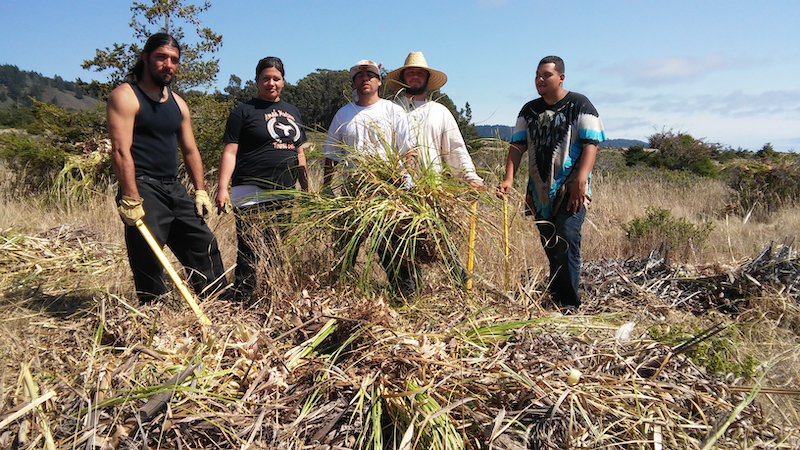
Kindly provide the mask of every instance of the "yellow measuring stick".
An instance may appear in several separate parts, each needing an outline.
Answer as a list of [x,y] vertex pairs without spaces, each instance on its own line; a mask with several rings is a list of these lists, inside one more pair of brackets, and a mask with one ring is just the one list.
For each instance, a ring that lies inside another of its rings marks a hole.
[[473,283],[474,253],[476,227],[477,207],[477,200],[472,200],[471,209],[468,244],[468,250],[467,273],[468,277],[466,283],[466,289],[472,289]]
[[509,288],[509,237],[508,214],[508,200],[504,196],[503,203],[503,213],[504,235],[504,246],[505,268],[505,289],[508,290]]

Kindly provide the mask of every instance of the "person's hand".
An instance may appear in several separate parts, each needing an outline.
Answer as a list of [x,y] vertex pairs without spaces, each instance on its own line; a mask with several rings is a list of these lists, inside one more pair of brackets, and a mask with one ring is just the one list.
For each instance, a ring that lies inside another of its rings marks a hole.
[[503,181],[497,186],[496,191],[496,196],[499,198],[504,200],[509,193],[510,195],[511,189],[511,182]]
[[575,179],[570,186],[567,210],[573,213],[573,214],[579,212],[584,206],[589,199],[588,190],[588,182]]
[[233,212],[233,209],[230,200],[230,196],[227,190],[220,190],[217,195],[215,199],[217,210],[218,215],[223,214],[221,213],[229,214]]
[[217,214],[220,215],[224,213],[225,214],[229,214],[233,213],[233,208],[229,198],[223,202],[217,209]]
[[469,184],[472,188],[480,190],[484,187],[484,183],[481,181],[470,181]]
[[137,199],[129,196],[124,196],[119,200],[118,211],[125,224],[130,226],[134,226],[138,220],[144,217],[145,213],[142,206],[143,202],[142,198]]
[[196,190],[194,195],[194,199],[197,215],[203,217],[207,217],[213,208],[208,195],[205,190]]

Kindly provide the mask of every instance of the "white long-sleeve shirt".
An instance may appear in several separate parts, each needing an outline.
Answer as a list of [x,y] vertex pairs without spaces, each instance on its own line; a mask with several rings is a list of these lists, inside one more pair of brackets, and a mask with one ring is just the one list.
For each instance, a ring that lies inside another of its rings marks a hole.
[[477,175],[473,161],[467,150],[466,145],[454,117],[444,105],[428,100],[412,100],[404,96],[398,102],[407,112],[412,126],[416,132],[418,151],[417,161],[420,166],[429,168],[441,174],[444,164],[449,166],[454,176],[461,178],[469,182],[483,182],[482,178]]

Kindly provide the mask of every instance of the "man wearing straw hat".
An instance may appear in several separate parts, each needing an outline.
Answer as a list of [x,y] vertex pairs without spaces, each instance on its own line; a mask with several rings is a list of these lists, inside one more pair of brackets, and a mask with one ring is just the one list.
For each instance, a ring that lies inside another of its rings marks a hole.
[[554,305],[568,313],[576,311],[581,302],[578,294],[581,258],[580,251],[582,226],[591,196],[590,181],[598,144],[605,140],[605,132],[597,111],[589,100],[583,95],[565,90],[562,85],[565,77],[563,60],[555,55],[541,59],[537,68],[535,80],[537,92],[542,96],[523,105],[511,138],[506,165],[505,179],[497,186],[497,195],[503,199],[511,190],[515,172],[525,151],[529,151],[529,179],[525,201],[534,212],[542,243],[548,258],[550,267],[550,292]]
[[[118,211],[125,225],[125,238],[137,293],[141,302],[151,302],[167,292],[161,263],[135,225],[141,219],[160,246],[167,245],[190,274],[189,279],[196,292],[204,296],[225,286],[224,270],[216,239],[204,220],[212,206],[204,187],[204,175],[201,157],[193,136],[189,109],[184,100],[168,88],[177,73],[181,53],[179,43],[167,33],[156,33],[148,39],[138,61],[124,83],[113,90],[107,104],[107,124],[112,143],[112,166],[119,184]],[[185,187],[178,179],[178,146],[182,152],[187,171],[195,188],[194,199],[190,198]]]
[[427,99],[424,93],[438,91],[447,81],[447,76],[443,72],[429,67],[422,52],[410,52],[407,57],[403,66],[392,71],[387,76],[387,83],[390,88],[402,92],[398,102],[408,113],[412,126],[416,129],[418,149],[417,163],[422,170],[432,170],[440,174],[446,165],[454,176],[464,180],[476,188],[483,187],[483,179],[477,175],[473,161],[467,150],[466,145],[453,115],[444,105]]
[[[350,68],[349,73],[355,89],[355,100],[339,109],[331,122],[323,148],[325,159],[323,190],[329,190],[333,174],[334,166],[340,163],[345,167],[345,174],[351,174],[356,161],[365,157],[377,157],[383,160],[400,160],[406,163],[412,163],[415,151],[415,139],[404,110],[396,104],[380,97],[379,89],[382,84],[379,64],[369,60],[361,60]],[[407,296],[416,291],[416,282],[411,269],[406,262],[396,263],[391,260],[391,252],[384,252],[382,263],[392,286],[400,291],[401,295]],[[410,188],[412,184],[410,174],[404,173],[405,188]],[[351,254],[353,260],[344,263],[352,267],[355,254]],[[339,242],[347,240],[340,237]]]

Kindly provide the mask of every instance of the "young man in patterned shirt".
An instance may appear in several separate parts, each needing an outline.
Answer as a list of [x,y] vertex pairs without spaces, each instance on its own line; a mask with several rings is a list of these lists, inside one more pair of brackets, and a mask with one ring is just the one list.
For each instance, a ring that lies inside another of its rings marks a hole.
[[516,170],[525,151],[529,151],[529,179],[525,201],[535,216],[542,244],[548,257],[550,268],[550,293],[554,304],[565,312],[575,312],[581,303],[579,296],[581,229],[591,197],[590,181],[598,144],[606,139],[603,125],[595,108],[585,96],[563,89],[565,76],[563,60],[556,56],[547,56],[540,61],[536,74],[536,88],[541,97],[527,103],[521,110],[510,141],[504,181],[497,186],[497,194],[501,199],[510,192]]

